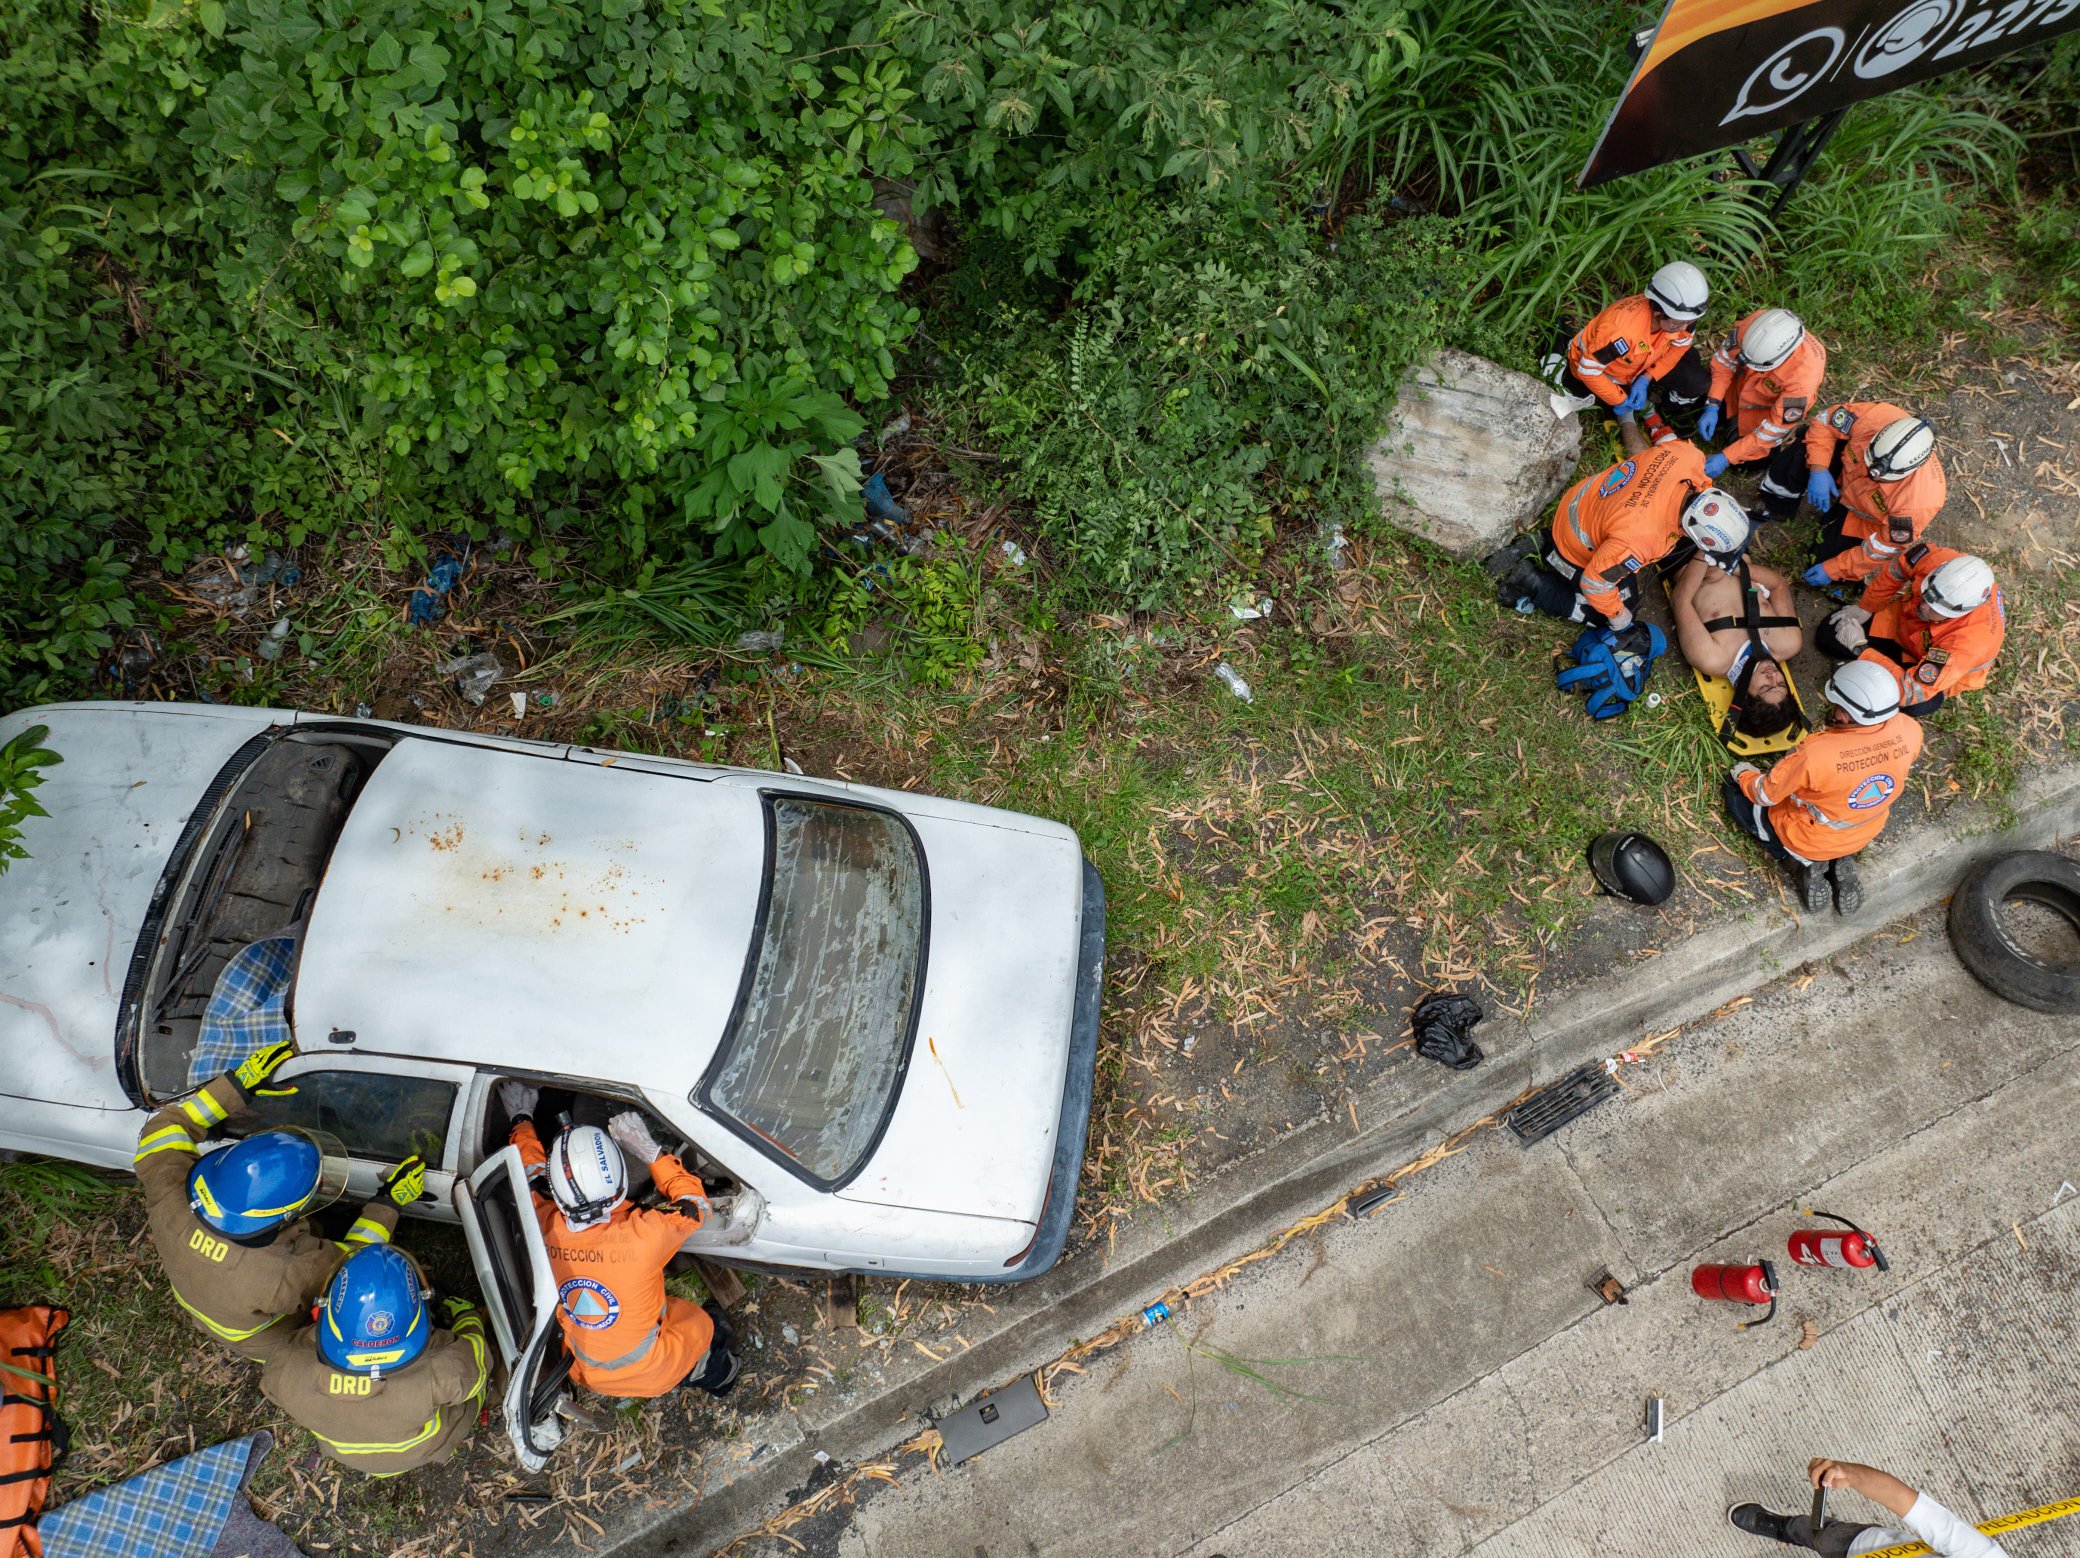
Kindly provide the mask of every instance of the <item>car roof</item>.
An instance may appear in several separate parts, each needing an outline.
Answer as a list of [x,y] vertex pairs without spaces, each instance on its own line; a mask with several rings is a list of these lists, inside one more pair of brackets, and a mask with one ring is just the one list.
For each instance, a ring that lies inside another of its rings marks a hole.
[[684,1097],[710,1061],[734,1001],[752,933],[764,863],[764,823],[755,784],[651,773],[575,758],[407,736],[378,765],[349,814],[309,917],[292,1006],[299,1049],[316,1055],[341,1048],[634,1084]]

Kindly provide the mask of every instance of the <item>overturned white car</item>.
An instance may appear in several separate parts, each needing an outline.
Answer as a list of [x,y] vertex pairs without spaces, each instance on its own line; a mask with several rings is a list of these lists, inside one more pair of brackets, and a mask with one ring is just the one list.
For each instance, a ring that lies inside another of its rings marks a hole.
[[686,1248],[731,1263],[1004,1283],[1046,1271],[1065,1246],[1083,1154],[1097,1041],[1104,891],[1068,827],[952,801],[764,772],[284,711],[114,702],[47,706],[0,719],[0,742],[37,723],[64,761],[47,771],[18,861],[0,881],[0,1147],[126,1168],[145,1115],[286,1030],[301,1053],[281,1074],[298,1088],[244,1123],[319,1125],[348,1146],[361,1192],[410,1151],[430,1162],[428,1214],[466,1222],[507,1354],[541,1353],[553,1316],[531,1304],[530,1219],[483,1214],[518,1191],[497,1161],[507,1131],[495,1084],[519,1077],[543,1089],[540,1119],[596,1123],[632,1104],[705,1181],[717,1212]]

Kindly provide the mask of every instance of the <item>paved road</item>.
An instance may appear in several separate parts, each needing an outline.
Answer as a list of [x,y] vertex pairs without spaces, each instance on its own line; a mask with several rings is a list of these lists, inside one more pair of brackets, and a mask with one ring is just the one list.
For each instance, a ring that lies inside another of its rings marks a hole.
[[[1954,965],[1933,915],[1895,928],[1811,979],[1779,982],[1735,1015],[1684,1034],[1660,1061],[1624,1073],[1633,1091],[1528,1151],[1496,1132],[1413,1182],[1409,1197],[1364,1222],[1331,1228],[1181,1317],[1178,1332],[1143,1336],[1059,1387],[1052,1420],[962,1468],[872,1493],[840,1527],[794,1533],[841,1557],[1194,1554],[1196,1558],[1326,1554],[1735,1558],[1774,1550],[1723,1525],[1724,1505],[1747,1496],[1796,1503],[1798,1467],[1814,1452],[1885,1463],[1976,1519],[2080,1492],[2080,1192],[2080,1020],[2043,1018],[1993,1000]],[[1885,1235],[1893,1273],[1794,1272],[1778,1323],[1741,1334],[1733,1309],[1692,1298],[1686,1275],[1696,1261],[1780,1257],[1799,1203],[1852,1215]],[[2080,1554],[2080,1520],[2012,1539],[2015,1558]],[[1633,1287],[1629,1306],[1604,1309],[1584,1283],[1607,1266]],[[1643,1446],[1636,1424],[1648,1393],[1668,1399],[1666,1441]],[[1277,1396],[1210,1355],[1253,1360],[1288,1393]]]

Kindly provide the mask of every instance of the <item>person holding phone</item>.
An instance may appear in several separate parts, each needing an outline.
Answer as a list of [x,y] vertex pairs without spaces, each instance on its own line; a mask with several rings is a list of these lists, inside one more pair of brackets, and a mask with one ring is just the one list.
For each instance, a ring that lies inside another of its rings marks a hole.
[[[1809,1549],[1832,1558],[1849,1558],[1916,1541],[1927,1544],[1939,1558],[2010,1558],[2005,1549],[1955,1514],[1887,1472],[1862,1464],[1814,1457],[1806,1473],[1815,1493],[1810,1515],[1782,1516],[1751,1502],[1734,1504],[1727,1517],[1737,1529],[1778,1542]],[[1846,1489],[1867,1498],[1900,1519],[1901,1528],[1827,1519],[1827,1494],[1834,1489]]]

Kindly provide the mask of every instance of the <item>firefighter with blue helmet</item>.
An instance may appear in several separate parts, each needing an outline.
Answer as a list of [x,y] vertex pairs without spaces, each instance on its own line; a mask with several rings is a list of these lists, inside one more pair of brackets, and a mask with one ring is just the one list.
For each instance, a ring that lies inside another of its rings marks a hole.
[[391,1476],[447,1459],[479,1422],[491,1376],[482,1318],[472,1305],[455,1298],[441,1303],[445,1325],[437,1324],[426,1279],[411,1256],[388,1244],[361,1248],[340,1266],[326,1286],[311,1324],[267,1332],[261,1392],[316,1439],[322,1451],[340,1464],[372,1476]]
[[346,1253],[389,1242],[401,1208],[423,1194],[425,1166],[416,1156],[399,1165],[339,1242],[321,1236],[311,1218],[340,1197],[346,1185],[347,1158],[339,1143],[322,1132],[295,1127],[262,1131],[206,1152],[212,1134],[259,1098],[288,1096],[295,1089],[274,1076],[296,1051],[286,1041],[256,1052],[196,1093],[158,1111],[145,1124],[132,1162],[145,1196],[150,1231],[175,1297],[200,1328],[244,1357],[263,1356],[262,1335],[291,1315],[303,1315]]

